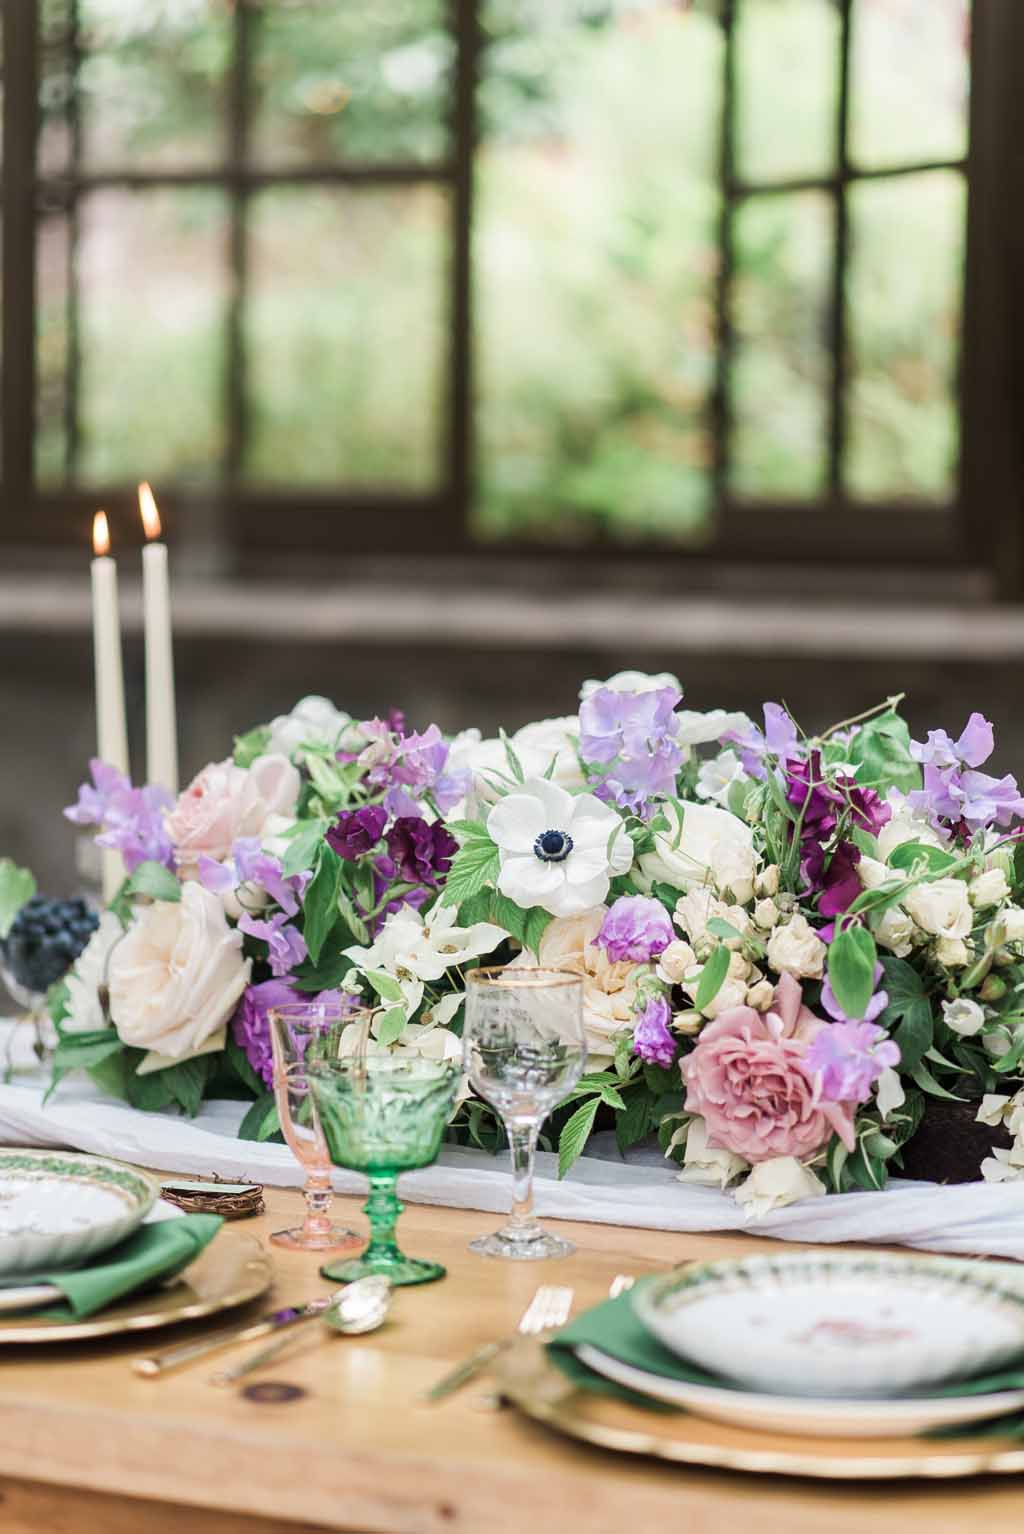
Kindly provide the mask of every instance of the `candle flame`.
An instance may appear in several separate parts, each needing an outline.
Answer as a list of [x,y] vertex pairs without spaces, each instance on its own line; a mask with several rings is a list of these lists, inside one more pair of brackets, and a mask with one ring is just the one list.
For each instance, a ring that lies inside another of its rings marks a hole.
[[93,525],[93,548],[96,556],[101,557],[109,554],[111,544],[107,513],[101,510],[95,513]]
[[160,537],[162,529],[160,517],[151,487],[147,482],[141,482],[138,487],[138,501],[146,538],[152,540]]

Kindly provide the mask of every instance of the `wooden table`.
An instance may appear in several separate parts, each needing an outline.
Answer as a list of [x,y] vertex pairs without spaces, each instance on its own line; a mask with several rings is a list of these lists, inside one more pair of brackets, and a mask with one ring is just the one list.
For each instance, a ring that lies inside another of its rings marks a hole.
[[[479,1259],[465,1249],[469,1238],[492,1225],[493,1216],[410,1205],[400,1229],[407,1251],[445,1261],[450,1277],[439,1283],[397,1292],[389,1325],[366,1338],[324,1340],[320,1330],[266,1376],[300,1385],[307,1394],[287,1404],[259,1405],[208,1385],[202,1364],[156,1381],[133,1376],[127,1362],[159,1334],[113,1343],[0,1350],[0,1531],[13,1534],[268,1534],[273,1530],[342,1530],[365,1534],[635,1534],[681,1530],[691,1534],[897,1534],[985,1530],[985,1534],[1017,1534],[1022,1505],[1020,1484],[997,1478],[947,1483],[834,1484],[679,1469],[600,1452],[555,1436],[511,1412],[482,1410],[480,1388],[469,1387],[443,1404],[428,1407],[419,1393],[468,1350],[511,1329],[540,1279],[572,1284],[579,1308],[605,1297],[614,1274],[649,1272],[690,1257],[711,1257],[764,1248],[765,1242],[742,1236],[690,1236],[559,1221],[580,1250],[565,1262],[517,1265]],[[326,1290],[312,1258],[275,1251],[277,1301],[297,1302]],[[261,1236],[296,1221],[298,1194],[269,1190],[267,1216],[235,1226]],[[338,1200],[342,1215],[358,1218],[357,1200]],[[180,1328],[162,1334],[166,1344],[188,1334]]]

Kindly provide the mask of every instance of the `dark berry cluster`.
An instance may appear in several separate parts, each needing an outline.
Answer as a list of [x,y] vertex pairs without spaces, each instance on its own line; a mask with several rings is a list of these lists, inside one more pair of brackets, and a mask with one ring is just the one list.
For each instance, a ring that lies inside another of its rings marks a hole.
[[37,894],[29,900],[16,915],[6,938],[0,945],[0,955],[15,982],[30,991],[41,993],[66,974],[98,926],[98,919],[82,899],[55,900]]

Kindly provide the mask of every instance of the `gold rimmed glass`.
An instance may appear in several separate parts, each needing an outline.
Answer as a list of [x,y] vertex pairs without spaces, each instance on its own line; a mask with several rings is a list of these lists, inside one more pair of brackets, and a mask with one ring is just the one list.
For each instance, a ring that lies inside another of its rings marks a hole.
[[581,1077],[587,1057],[582,1015],[582,978],[551,969],[508,966],[473,970],[468,974],[463,1038],[465,1070],[474,1089],[498,1111],[505,1126],[512,1156],[513,1202],[510,1220],[497,1232],[471,1242],[471,1249],[484,1255],[515,1260],[535,1260],[568,1256],[574,1251],[573,1244],[544,1230],[533,1214],[533,1169],[537,1138],[543,1122]]
[[373,1015],[365,1009],[352,1009],[350,999],[339,994],[322,994],[305,1001],[270,1009],[269,1018],[273,1056],[273,1083],[281,1129],[293,1154],[305,1170],[304,1196],[307,1208],[302,1226],[274,1232],[270,1242],[287,1249],[321,1254],[353,1250],[364,1243],[356,1230],[332,1222],[331,1158],[316,1116],[308,1078],[308,1059],[321,1048],[323,1040],[343,1027],[357,1029]]

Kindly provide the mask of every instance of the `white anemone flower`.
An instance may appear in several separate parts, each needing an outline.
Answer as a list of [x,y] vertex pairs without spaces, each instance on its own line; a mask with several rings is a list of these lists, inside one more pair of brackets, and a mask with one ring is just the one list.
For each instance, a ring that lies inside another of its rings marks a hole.
[[633,847],[617,811],[590,794],[573,795],[553,782],[533,777],[497,803],[487,818],[487,831],[499,849],[501,866],[497,883],[499,891],[523,909],[539,906],[557,917],[575,916],[605,902],[612,876],[626,873],[633,861]]

